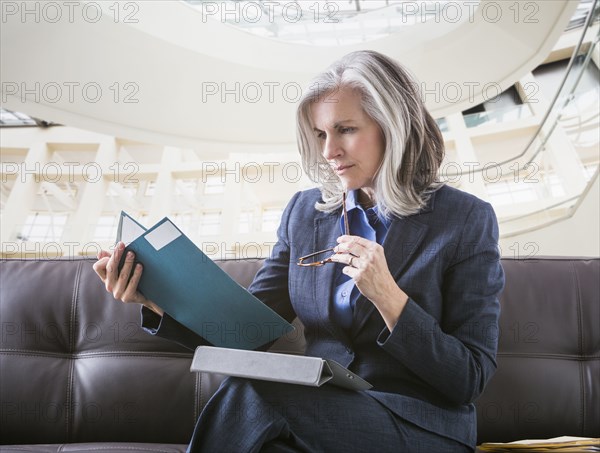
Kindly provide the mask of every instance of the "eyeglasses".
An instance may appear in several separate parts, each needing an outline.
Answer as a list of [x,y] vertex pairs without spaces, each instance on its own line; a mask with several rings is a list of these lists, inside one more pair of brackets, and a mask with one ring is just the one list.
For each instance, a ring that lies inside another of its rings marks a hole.
[[[329,248],[327,249],[312,253],[308,255],[298,258],[297,265],[305,267],[316,267],[321,266],[325,264],[333,262],[331,258],[335,255],[334,248]],[[346,192],[344,192],[342,202],[343,214],[344,228],[344,232],[347,236],[350,234],[347,210],[346,207]],[[328,253],[334,253],[329,256],[320,260],[318,260],[315,258]],[[315,261],[305,262],[311,259]]]

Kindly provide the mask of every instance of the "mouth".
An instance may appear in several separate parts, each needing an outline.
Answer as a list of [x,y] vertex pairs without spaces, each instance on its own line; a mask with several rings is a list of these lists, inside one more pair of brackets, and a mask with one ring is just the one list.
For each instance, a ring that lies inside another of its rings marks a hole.
[[346,170],[347,170],[353,167],[355,165],[341,165],[334,167],[334,169],[337,174],[342,174],[346,172]]

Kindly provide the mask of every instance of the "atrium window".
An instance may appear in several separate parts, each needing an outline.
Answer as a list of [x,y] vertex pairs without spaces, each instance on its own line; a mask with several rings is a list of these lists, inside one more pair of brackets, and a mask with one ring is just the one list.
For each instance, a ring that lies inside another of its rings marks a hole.
[[511,86],[499,95],[465,111],[463,113],[465,123],[468,128],[476,127],[485,124],[495,124],[514,121],[524,118],[531,115],[529,108],[524,104],[515,86]]
[[113,215],[103,215],[99,217],[98,222],[95,229],[94,236],[94,241],[101,242],[107,242],[115,240],[119,220],[119,216]]
[[37,125],[36,121],[27,115],[19,112],[15,112],[3,109],[0,109],[0,127],[23,126],[35,126]]
[[238,233],[249,233],[253,231],[253,225],[254,211],[242,211],[240,214],[239,228]]
[[64,214],[44,214],[37,212],[28,216],[20,234],[16,238],[20,240],[32,242],[56,242],[60,241],[67,221],[68,215]]
[[262,223],[261,230],[264,232],[268,232],[275,231],[279,225],[282,213],[282,208],[264,208],[262,218]]
[[[565,59],[538,66],[533,72],[536,81],[539,85],[540,93],[549,101],[553,99],[562,82],[570,60]],[[592,63],[587,65],[584,70],[578,83],[577,90],[578,93],[597,93],[600,82],[600,71],[597,65]],[[579,55],[574,62],[574,68],[565,85],[569,88],[575,80],[579,77],[580,67],[585,63],[585,55]]]
[[225,185],[223,178],[220,176],[210,176],[206,178],[204,189],[204,194],[217,194],[224,193]]
[[156,182],[154,181],[148,181],[144,183],[146,187],[145,190],[145,196],[151,197],[154,196],[156,187]]
[[117,235],[117,226],[119,222],[119,218],[114,215],[102,215],[98,220],[94,234],[94,240],[100,242],[113,241]]
[[439,118],[435,120],[441,132],[446,132],[449,130],[447,121],[445,117],[441,118]]
[[190,235],[192,231],[193,221],[193,216],[191,212],[180,212],[170,216],[177,227],[186,235]]
[[107,195],[111,197],[115,197],[117,198],[121,197],[125,199],[130,200],[135,199],[139,187],[139,183],[134,183],[122,184],[114,182],[111,182],[107,190]]
[[200,237],[211,235],[216,235],[220,233],[221,221],[221,212],[220,211],[216,212],[203,212],[200,218],[198,233]]
[[423,0],[419,1],[393,0],[340,0],[284,2],[256,0],[223,0],[218,2],[207,0],[184,0],[203,14],[204,20],[212,20],[228,23],[237,28],[261,37],[277,39],[288,42],[321,46],[332,46],[356,44],[382,38],[419,23],[442,20],[457,25],[472,19],[472,15],[479,6],[479,0]]
[[177,179],[175,187],[175,194],[178,195],[193,194],[196,192],[198,185],[198,179]]
[[489,184],[486,185],[486,190],[489,198],[489,202],[496,206],[529,202],[535,201],[539,198],[536,189],[536,185],[529,182],[521,181],[516,182],[511,180],[505,180]]

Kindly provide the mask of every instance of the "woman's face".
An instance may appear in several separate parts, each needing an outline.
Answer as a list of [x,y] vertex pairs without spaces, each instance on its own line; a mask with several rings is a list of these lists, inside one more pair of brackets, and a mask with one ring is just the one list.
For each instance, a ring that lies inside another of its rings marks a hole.
[[383,135],[379,125],[363,111],[361,104],[361,95],[359,91],[348,88],[343,88],[325,95],[311,105],[311,117],[314,131],[322,146],[321,150],[323,155],[340,179],[347,190],[353,190],[361,188],[372,188],[374,177],[382,161],[385,147]]

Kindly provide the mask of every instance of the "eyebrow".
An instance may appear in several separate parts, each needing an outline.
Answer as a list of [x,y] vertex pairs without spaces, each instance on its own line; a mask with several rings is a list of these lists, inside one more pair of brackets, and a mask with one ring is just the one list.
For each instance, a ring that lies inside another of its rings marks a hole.
[[[356,120],[350,119],[346,119],[344,120],[340,120],[335,122],[333,126],[334,130],[335,129],[339,128],[342,123],[354,122]],[[322,130],[316,127],[312,127],[314,131],[323,132]]]

